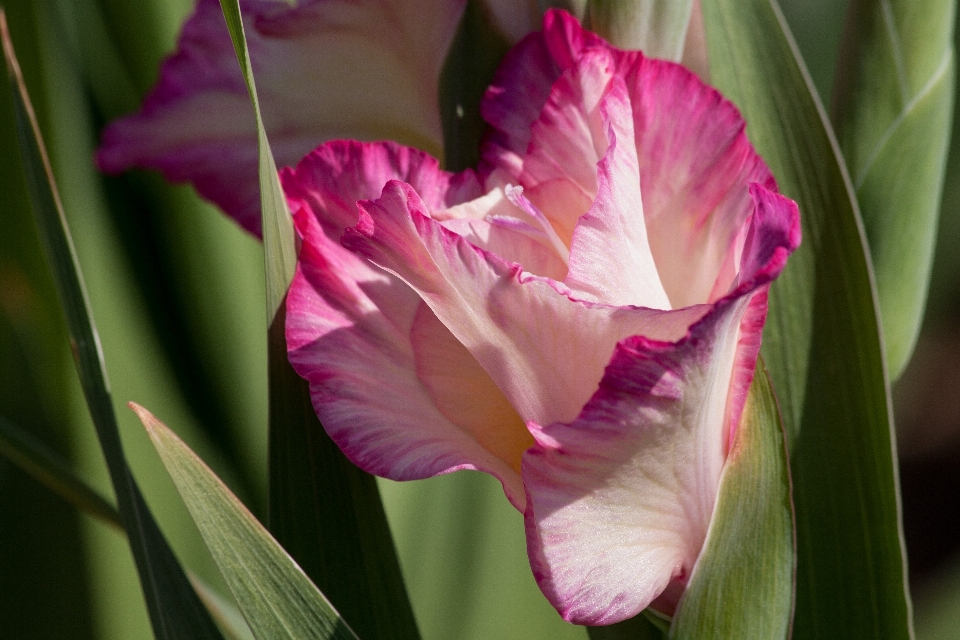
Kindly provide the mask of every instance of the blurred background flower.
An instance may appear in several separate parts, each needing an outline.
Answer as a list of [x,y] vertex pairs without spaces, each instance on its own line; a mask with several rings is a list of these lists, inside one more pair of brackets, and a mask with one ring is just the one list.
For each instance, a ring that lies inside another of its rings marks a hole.
[[[193,525],[134,416],[121,407],[128,399],[142,402],[177,430],[262,518],[265,504],[266,399],[262,261],[258,243],[186,187],[169,186],[153,173],[101,177],[91,161],[103,124],[133,111],[156,82],[160,60],[172,51],[181,23],[194,10],[191,0],[6,0],[5,5],[22,64],[49,145],[101,333],[128,455],[149,501],[182,560],[215,586],[224,588]],[[497,481],[475,474],[457,474],[414,484],[380,482],[418,619],[424,638],[585,638],[583,629],[564,624],[538,592],[527,567],[519,515],[504,501]],[[895,390],[906,534],[919,640],[953,639],[960,622],[960,304],[960,146],[955,136],[951,149],[927,319],[917,352]],[[0,464],[0,630],[16,629],[22,638],[143,638],[151,633],[126,542],[113,531],[72,509],[4,460]],[[3,144],[0,155],[0,415],[29,430],[71,460],[80,473],[109,495],[102,459],[75,378],[57,305],[33,230],[15,145]],[[781,4],[824,102],[828,102],[846,2],[831,0],[782,0]],[[0,140],[14,140],[12,105],[6,92],[0,96]]]

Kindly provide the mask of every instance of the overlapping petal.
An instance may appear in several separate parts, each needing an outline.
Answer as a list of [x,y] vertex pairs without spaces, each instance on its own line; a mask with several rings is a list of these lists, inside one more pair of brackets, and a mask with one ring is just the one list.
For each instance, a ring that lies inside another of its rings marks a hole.
[[397,275],[413,288],[495,381],[523,419],[545,423],[573,419],[596,389],[613,349],[620,340],[631,335],[650,335],[662,340],[677,340],[708,309],[702,305],[665,313],[643,308],[603,305],[574,299],[572,291],[557,282],[524,273],[521,265],[508,262],[467,242],[432,218],[413,187],[396,180],[387,184],[380,199],[363,203],[359,226],[346,232],[342,244],[386,270]]
[[678,344],[657,342],[638,335],[619,344],[598,390],[576,421],[541,428],[531,424],[538,444],[524,456],[523,479],[529,496],[526,518],[531,565],[542,590],[568,621],[585,624],[606,624],[634,616],[658,598],[674,580],[682,586],[688,578],[706,535],[724,459],[723,426],[729,379],[737,344],[736,322],[747,301],[738,301],[720,313],[711,314]]
[[[302,0],[294,6],[273,0],[240,0],[265,125],[278,166],[291,166],[321,141],[336,138],[391,139],[438,154],[442,149],[437,87],[440,70],[466,1],[462,0]],[[159,83],[148,96],[140,112],[116,121],[105,129],[96,160],[103,170],[113,173],[136,167],[157,169],[172,181],[190,181],[203,196],[213,201],[250,231],[260,233],[256,131],[253,113],[218,0],[199,0],[194,14],[183,27],[176,52],[162,64]]]
[[[464,468],[479,469],[498,476],[512,502],[522,509],[525,499],[519,476],[520,454],[533,442],[519,417],[472,357],[437,320],[415,292],[398,279],[341,247],[343,229],[358,222],[356,201],[376,195],[386,179],[404,179],[420,186],[436,207],[446,208],[447,198],[479,195],[469,173],[454,177],[439,170],[436,160],[418,151],[392,144],[331,142],[307,156],[295,169],[282,172],[282,181],[303,242],[297,270],[287,301],[287,341],[291,363],[310,383],[314,405],[326,430],[351,460],[369,472],[399,480],[423,478]],[[470,390],[470,402],[464,402],[463,391]]]
[[723,464],[743,408],[757,358],[766,310],[766,289],[800,241],[796,207],[792,202],[757,185],[750,190],[755,207],[740,266],[739,283],[680,339],[671,343],[636,335],[619,343],[598,389],[575,421],[545,426],[529,424],[538,444],[524,454],[523,479],[529,500],[525,514],[531,563],[540,586],[566,620],[587,624],[607,624],[633,616],[651,604],[671,614],[690,575],[709,526]]
[[[596,122],[597,76],[615,75],[623,80],[629,95],[647,234],[662,284],[674,308],[718,299],[728,292],[737,265],[728,262],[723,279],[716,276],[743,239],[744,222],[752,207],[747,187],[754,182],[776,191],[774,179],[745,136],[743,120],[734,106],[681,65],[644,57],[641,52],[617,51],[589,32],[583,31],[572,17],[562,12],[547,12],[542,33],[531,34],[507,57],[488,91],[482,111],[492,127],[484,151],[484,170],[501,181],[512,180],[524,187],[534,203],[548,210],[550,202],[571,202],[570,194],[582,189],[581,207],[596,196],[595,183],[575,178],[583,173],[581,169],[567,174],[575,189],[547,168],[564,168],[571,148],[594,149],[596,127],[568,126],[574,119],[568,115],[560,128],[549,121],[557,121],[555,104],[563,104],[567,114],[579,111],[581,122]],[[509,96],[525,96],[522,108],[510,111]],[[595,58],[593,74],[583,73],[583,63]],[[568,141],[561,148],[556,140]]]
[[478,173],[446,174],[422,155],[393,145],[329,143],[283,178],[304,246],[287,306],[291,361],[310,382],[315,405],[325,427],[355,462],[382,475],[403,480],[467,467],[486,470],[500,478],[512,503],[524,512],[531,564],[542,590],[567,620],[590,624],[616,623],[650,605],[671,612],[696,561],[712,516],[721,471],[736,430],[756,363],[766,311],[766,290],[800,240],[796,205],[775,193],[774,180],[743,134],[743,123],[733,106],[681,66],[614,49],[562,12],[547,12],[543,32],[526,37],[508,56],[481,109],[491,125]]

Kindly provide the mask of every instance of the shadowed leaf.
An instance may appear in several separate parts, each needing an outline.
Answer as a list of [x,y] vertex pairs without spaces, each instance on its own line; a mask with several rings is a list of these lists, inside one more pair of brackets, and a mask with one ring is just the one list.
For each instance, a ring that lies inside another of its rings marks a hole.
[[144,408],[130,403],[145,427],[167,470],[170,474],[255,636],[262,640],[338,639],[356,640],[356,636],[329,602],[292,559],[226,486],[178,437]]
[[117,498],[120,515],[129,539],[155,634],[159,639],[222,638],[221,634],[191,587],[182,569],[147,507],[126,463],[114,413],[100,346],[63,210],[37,122],[30,103],[8,33],[4,14],[0,9],[0,31],[16,112],[18,137],[30,198],[43,248],[49,264],[66,323],[81,384],[97,433]]
[[953,45],[956,0],[854,0],[849,3],[844,41],[833,95],[833,118],[839,143],[848,164],[864,222],[876,277],[887,361],[891,379],[898,379],[911,356],[921,324],[927,295],[954,102],[955,67]]
[[875,293],[863,231],[851,185],[833,134],[778,7],[770,0],[703,0],[712,81],[739,106],[748,124],[746,132],[777,178],[781,191],[799,203],[804,240],[771,290],[770,310],[762,352],[781,405],[791,459],[797,526],[798,563],[794,638],[909,638],[911,623],[906,591],[898,483],[888,385],[881,348]]
[[794,598],[795,543],[787,453],[778,405],[765,370],[758,364],[734,444],[724,469],[716,507],[705,543],[673,622],[670,637],[677,640],[694,640],[707,637],[789,639]]

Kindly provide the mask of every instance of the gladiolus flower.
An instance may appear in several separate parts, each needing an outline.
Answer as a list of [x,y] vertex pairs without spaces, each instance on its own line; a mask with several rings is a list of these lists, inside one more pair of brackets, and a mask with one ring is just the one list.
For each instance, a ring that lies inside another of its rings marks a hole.
[[486,471],[499,479],[509,500],[524,516],[531,567],[544,594],[567,621],[602,625],[626,619],[650,605],[671,613],[695,566],[713,514],[720,476],[738,426],[760,345],[768,288],[800,241],[796,204],[778,194],[771,174],[746,139],[740,114],[720,94],[679,65],[615,49],[560,11],[546,13],[543,31],[528,36],[508,54],[480,109],[490,127],[478,169],[450,175],[424,152],[395,144],[336,141],[322,145],[281,178],[303,247],[287,304],[287,340],[291,364],[309,382],[315,409],[326,430],[349,458],[368,472],[398,480],[418,479],[463,469]]
[[[439,76],[467,0],[301,0],[293,5],[275,0],[240,0],[246,36],[257,81],[262,112],[277,166],[292,166],[320,142],[337,138],[368,140],[390,139],[439,155],[443,148],[438,92]],[[256,127],[252,107],[218,0],[199,0],[194,13],[181,29],[176,52],[161,65],[159,80],[139,112],[122,118],[105,128],[96,158],[99,168],[108,173],[118,173],[134,167],[159,170],[169,181],[187,181],[251,233],[261,234]],[[484,0],[493,25],[512,43],[531,32],[543,14],[537,1]],[[685,62],[694,62],[699,47],[694,45]]]
[[[278,166],[292,166],[320,142],[334,138],[392,139],[438,154],[443,149],[437,86],[441,69],[466,0],[303,0],[295,6],[273,0],[241,0],[240,4],[265,125]],[[157,169],[170,181],[190,181],[201,195],[214,202],[249,231],[260,235],[260,214],[256,125],[249,97],[218,0],[199,0],[194,15],[184,24],[176,52],[161,65],[159,82],[147,97],[140,112],[115,121],[104,130],[96,161],[104,172],[117,173],[133,167]]]

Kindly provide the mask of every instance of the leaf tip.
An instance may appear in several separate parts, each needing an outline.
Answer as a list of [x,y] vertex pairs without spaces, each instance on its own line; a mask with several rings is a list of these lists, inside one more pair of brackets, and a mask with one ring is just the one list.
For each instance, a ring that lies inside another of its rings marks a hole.
[[152,437],[154,437],[158,427],[163,424],[147,409],[135,402],[131,401],[126,404],[138,417],[148,433]]

